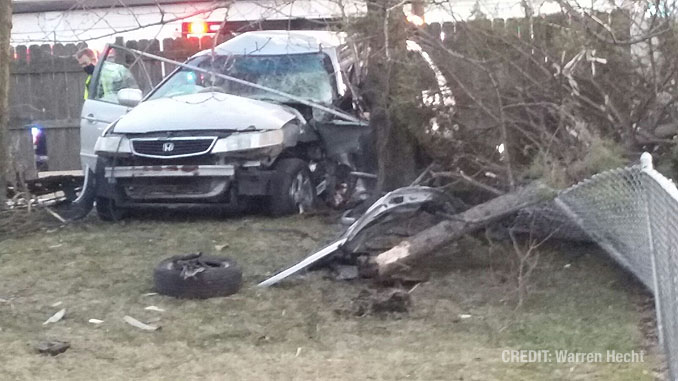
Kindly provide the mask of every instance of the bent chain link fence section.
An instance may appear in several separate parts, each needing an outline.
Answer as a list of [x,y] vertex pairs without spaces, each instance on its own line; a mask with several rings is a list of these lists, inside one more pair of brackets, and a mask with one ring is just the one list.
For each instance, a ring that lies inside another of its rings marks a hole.
[[554,202],[522,211],[515,221],[514,226],[537,235],[543,235],[550,231],[553,237],[574,240],[585,240],[587,235],[606,251],[621,265],[630,271],[654,294],[657,317],[659,340],[664,347],[668,361],[670,379],[678,381],[678,190],[673,182],[653,169],[651,156],[645,152],[641,158],[641,164],[600,173],[561,192]]

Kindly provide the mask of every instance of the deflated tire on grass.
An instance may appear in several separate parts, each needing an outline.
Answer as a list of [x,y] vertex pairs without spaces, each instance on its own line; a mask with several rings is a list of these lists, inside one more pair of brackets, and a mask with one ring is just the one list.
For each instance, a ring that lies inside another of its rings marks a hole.
[[154,285],[157,293],[180,298],[190,298],[201,299],[220,296],[227,296],[238,292],[242,284],[242,271],[234,260],[223,257],[201,256],[194,261],[203,269],[191,276],[181,272],[184,268],[181,261],[184,256],[177,256],[163,260],[157,265],[154,271]]

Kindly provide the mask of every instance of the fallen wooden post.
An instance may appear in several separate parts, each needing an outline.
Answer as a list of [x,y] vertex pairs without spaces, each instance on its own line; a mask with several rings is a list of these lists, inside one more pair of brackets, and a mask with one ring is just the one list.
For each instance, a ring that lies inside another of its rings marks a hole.
[[541,183],[534,183],[475,206],[462,213],[450,216],[448,219],[433,226],[400,243],[396,246],[378,255],[374,261],[379,277],[385,277],[400,269],[407,268],[423,257],[469,233],[473,232],[499,219],[503,218],[524,208],[541,202],[553,199],[558,194],[555,190]]

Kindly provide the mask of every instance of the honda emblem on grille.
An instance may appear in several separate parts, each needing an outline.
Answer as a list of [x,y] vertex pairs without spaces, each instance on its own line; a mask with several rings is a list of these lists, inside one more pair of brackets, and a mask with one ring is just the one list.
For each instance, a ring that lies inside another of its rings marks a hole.
[[174,149],[175,148],[174,143],[171,142],[167,142],[163,144],[162,148],[163,152],[172,152]]

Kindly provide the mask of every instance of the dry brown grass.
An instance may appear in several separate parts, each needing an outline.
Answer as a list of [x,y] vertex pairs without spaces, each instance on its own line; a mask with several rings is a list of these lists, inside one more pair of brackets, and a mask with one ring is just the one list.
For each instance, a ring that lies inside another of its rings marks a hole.
[[[1,379],[115,380],[132,379],[216,380],[309,379],[538,380],[558,379],[651,380],[658,361],[652,354],[642,364],[507,364],[500,361],[503,349],[568,349],[574,351],[647,350],[639,322],[647,311],[639,311],[637,305],[645,297],[624,273],[590,247],[546,253],[534,275],[533,290],[525,306],[516,312],[510,291],[514,289],[501,253],[488,257],[486,250],[467,240],[459,244],[427,262],[432,278],[412,291],[413,309],[409,315],[356,317],[350,313],[351,301],[369,282],[341,282],[325,279],[320,271],[270,289],[255,289],[253,284],[332,239],[341,227],[327,224],[335,219],[317,217],[216,219],[196,216],[134,220],[121,224],[105,224],[92,219],[66,228],[47,230],[0,241],[0,339]],[[152,267],[167,255],[198,251],[215,253],[215,245],[229,244],[220,253],[234,258],[243,266],[246,284],[242,292],[231,297],[194,301],[143,295],[152,291]],[[31,345],[46,338],[70,341],[73,346],[65,353],[51,358],[36,354]],[[135,329],[121,321],[125,314],[147,321],[159,318],[162,331],[148,333]],[[42,323],[60,308],[67,308],[66,318],[55,324],[42,327]],[[166,309],[164,313],[143,310],[151,304]],[[90,317],[106,321],[100,327],[87,323]],[[460,314],[470,314],[472,318],[460,319]],[[304,234],[283,229],[295,228]]]

